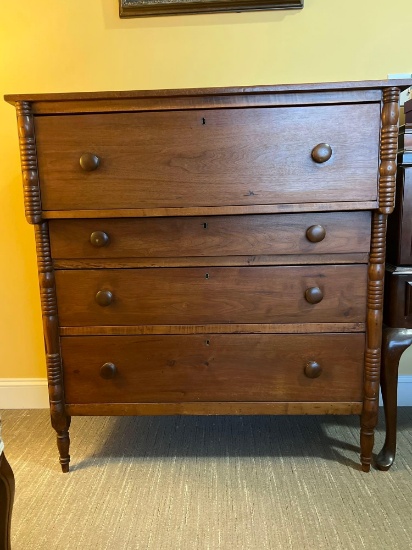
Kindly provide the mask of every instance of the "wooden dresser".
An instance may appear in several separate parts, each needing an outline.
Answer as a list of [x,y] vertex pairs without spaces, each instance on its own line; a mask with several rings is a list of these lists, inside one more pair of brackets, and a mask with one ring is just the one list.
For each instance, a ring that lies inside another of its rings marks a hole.
[[71,415],[278,414],[361,414],[361,461],[364,472],[370,468],[378,405],[386,220],[394,205],[399,91],[411,84],[408,80],[324,84],[138,92],[85,93],[5,96],[17,108],[26,215],[35,228],[49,383],[51,419],[56,432],[62,470],[69,471],[69,426]]

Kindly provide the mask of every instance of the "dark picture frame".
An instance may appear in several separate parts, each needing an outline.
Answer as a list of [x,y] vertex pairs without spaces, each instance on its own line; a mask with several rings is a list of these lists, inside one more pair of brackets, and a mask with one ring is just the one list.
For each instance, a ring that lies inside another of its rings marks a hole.
[[121,18],[159,16],[209,13],[230,12],[257,11],[263,10],[300,9],[304,7],[304,0],[119,0],[119,14]]

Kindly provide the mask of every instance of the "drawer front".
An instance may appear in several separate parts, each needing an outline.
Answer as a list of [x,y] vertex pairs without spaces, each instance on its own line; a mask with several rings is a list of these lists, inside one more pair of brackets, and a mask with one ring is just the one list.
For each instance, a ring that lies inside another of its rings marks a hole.
[[[43,210],[179,207],[356,201],[371,201],[377,198],[378,142],[380,123],[380,104],[351,104],[301,107],[230,109],[74,115],[37,117],[35,123]],[[321,163],[313,161],[312,151],[320,143],[328,143],[332,149],[331,159]],[[93,159],[84,154],[96,155],[100,161],[97,167]]]
[[213,335],[74,337],[62,338],[66,403],[101,403],[222,401],[362,401],[363,362],[365,334],[279,335]]
[[261,215],[235,216],[184,217],[125,219],[53,220],[49,222],[52,257],[57,258],[86,258],[179,257],[247,255],[295,254],[349,253],[368,252],[370,247],[370,235],[371,221],[369,212],[332,212],[326,213]]
[[243,267],[112,269],[73,271],[64,270],[56,272],[56,281],[58,308],[61,326],[114,325],[163,325],[224,323],[365,322],[366,312],[367,265],[332,265],[328,266],[269,267]]

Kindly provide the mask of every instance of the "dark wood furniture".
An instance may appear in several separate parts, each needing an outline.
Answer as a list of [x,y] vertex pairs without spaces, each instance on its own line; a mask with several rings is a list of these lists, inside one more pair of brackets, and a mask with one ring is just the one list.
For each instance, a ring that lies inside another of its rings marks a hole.
[[202,414],[358,414],[361,418],[361,461],[364,472],[370,468],[378,406],[386,227],[387,216],[394,207],[399,93],[410,81],[387,81],[188,90],[6,96],[17,108],[26,214],[35,229],[49,382],[51,418],[57,435],[62,470],[69,470],[69,426],[71,415]]
[[405,125],[400,129],[395,209],[388,222],[387,260],[385,288],[384,311],[384,322],[382,350],[381,383],[385,414],[386,426],[386,437],[384,446],[378,456],[377,461],[378,467],[382,470],[388,470],[393,463],[396,451],[397,393],[399,361],[403,353],[412,343],[412,101],[405,103]]
[[304,0],[188,0],[175,0],[171,2],[167,0],[149,0],[144,3],[138,0],[119,0],[119,14],[120,18],[141,17],[166,16],[175,15],[187,15],[203,13],[237,12],[248,11],[298,9],[303,8]]
[[0,550],[10,550],[11,521],[14,497],[15,489],[15,484],[13,472],[3,452],[0,452]]

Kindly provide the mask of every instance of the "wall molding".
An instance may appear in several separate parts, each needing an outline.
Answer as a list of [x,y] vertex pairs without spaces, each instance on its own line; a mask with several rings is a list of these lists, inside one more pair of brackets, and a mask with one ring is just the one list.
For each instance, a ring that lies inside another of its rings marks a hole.
[[[49,404],[47,382],[47,378],[0,378],[0,409],[34,409],[49,408]],[[412,406],[412,375],[400,375],[398,383],[398,402],[399,406]],[[380,397],[380,405],[382,405],[382,401]]]
[[398,382],[398,406],[412,406],[412,375],[399,375]]
[[49,408],[48,387],[46,378],[0,378],[0,409],[36,409]]

